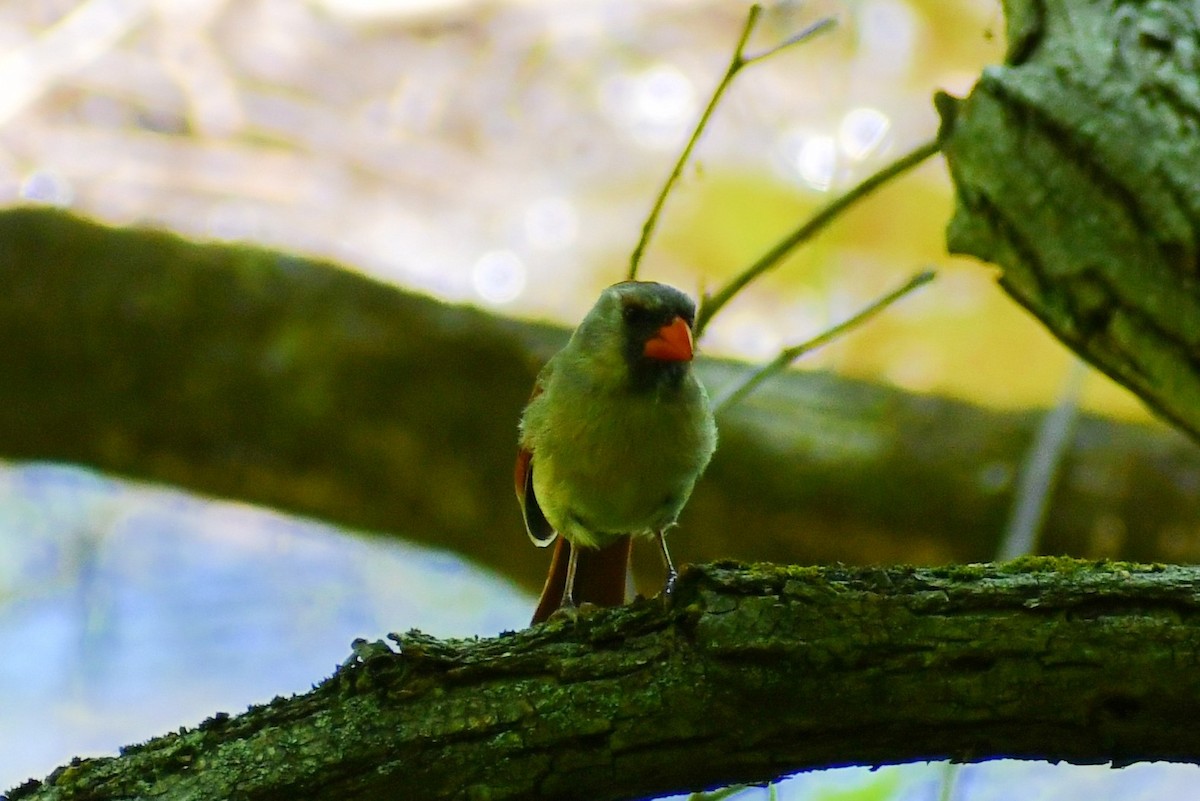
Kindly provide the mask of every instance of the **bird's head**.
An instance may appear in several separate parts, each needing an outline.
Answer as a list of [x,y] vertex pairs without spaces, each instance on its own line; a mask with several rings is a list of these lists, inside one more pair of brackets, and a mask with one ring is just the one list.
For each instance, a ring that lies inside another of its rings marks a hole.
[[575,335],[594,361],[606,364],[614,376],[624,377],[635,390],[647,390],[678,385],[689,368],[694,352],[691,328],[695,318],[695,304],[687,295],[670,286],[656,282],[624,281],[607,288],[580,325]]

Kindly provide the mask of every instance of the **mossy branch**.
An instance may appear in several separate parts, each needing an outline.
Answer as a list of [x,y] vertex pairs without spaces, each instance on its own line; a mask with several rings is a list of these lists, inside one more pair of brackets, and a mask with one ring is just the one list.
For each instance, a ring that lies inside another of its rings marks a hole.
[[849,764],[870,765],[945,758],[970,761],[1009,757],[1120,764],[1143,760],[1200,761],[1200,676],[1193,657],[1200,652],[1200,568],[1026,558],[1010,564],[941,568],[800,568],[723,564],[696,566],[686,571],[672,604],[646,600],[625,608],[585,611],[578,619],[477,641],[439,641],[414,632],[394,637],[399,653],[379,642],[304,696],[277,700],[236,717],[218,715],[199,726],[126,749],[120,757],[78,761],[12,793],[9,801],[109,801],[149,797],[195,801],[280,799],[629,799],[737,782],[760,782],[799,770]]

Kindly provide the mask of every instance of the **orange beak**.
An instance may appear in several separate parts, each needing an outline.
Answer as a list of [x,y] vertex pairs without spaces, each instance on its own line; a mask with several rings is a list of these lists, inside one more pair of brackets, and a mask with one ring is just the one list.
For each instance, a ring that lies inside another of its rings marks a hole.
[[676,316],[671,322],[658,330],[654,337],[648,340],[644,347],[644,355],[649,358],[664,361],[690,361],[693,357],[693,342],[691,330],[686,321],[680,316]]

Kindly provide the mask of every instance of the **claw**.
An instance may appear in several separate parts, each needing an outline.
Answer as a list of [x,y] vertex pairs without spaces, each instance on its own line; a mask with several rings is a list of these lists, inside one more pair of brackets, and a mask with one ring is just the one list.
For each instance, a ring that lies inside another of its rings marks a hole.
[[569,596],[564,596],[562,603],[549,617],[547,621],[564,621],[575,622],[578,618],[581,610]]
[[662,595],[668,598],[672,597],[674,594],[677,586],[678,572],[672,568],[667,574],[662,591]]

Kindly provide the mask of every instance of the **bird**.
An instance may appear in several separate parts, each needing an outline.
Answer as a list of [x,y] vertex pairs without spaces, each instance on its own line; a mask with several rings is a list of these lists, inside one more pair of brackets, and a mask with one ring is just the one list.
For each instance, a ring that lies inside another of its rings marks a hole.
[[717,431],[710,401],[693,368],[695,304],[684,292],[663,283],[629,280],[605,288],[565,345],[539,372],[531,397],[521,416],[514,486],[529,537],[539,548],[555,544],[551,567],[531,624],[541,623],[561,608],[569,616],[580,602],[613,607],[626,602],[633,537],[656,536],[666,572],[664,593],[673,591],[677,573],[666,545],[665,533],[672,528],[716,449]]

